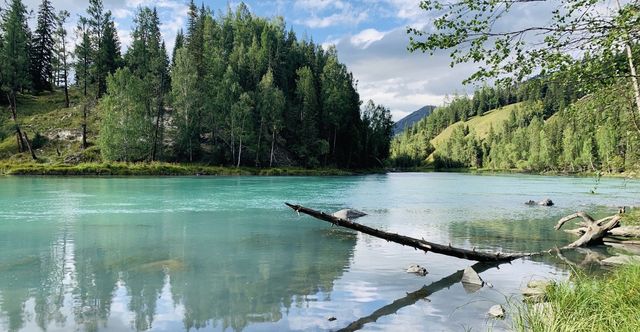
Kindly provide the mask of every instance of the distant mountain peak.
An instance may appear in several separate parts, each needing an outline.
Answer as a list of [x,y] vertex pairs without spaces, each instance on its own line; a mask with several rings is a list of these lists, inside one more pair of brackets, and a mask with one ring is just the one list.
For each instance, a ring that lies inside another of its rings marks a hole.
[[428,105],[423,107],[403,118],[395,123],[394,128],[394,136],[395,136],[401,133],[406,129],[412,127],[416,123],[426,117],[430,115],[436,107],[432,105]]

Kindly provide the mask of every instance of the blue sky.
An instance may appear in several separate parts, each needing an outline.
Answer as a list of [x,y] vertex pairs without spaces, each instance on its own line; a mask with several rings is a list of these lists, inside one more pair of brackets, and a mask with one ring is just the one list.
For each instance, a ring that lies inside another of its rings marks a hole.
[[[468,64],[450,68],[446,51],[432,56],[420,53],[412,54],[407,51],[408,37],[406,30],[407,26],[428,27],[431,19],[419,7],[419,0],[283,0],[263,1],[249,0],[245,2],[254,14],[265,17],[283,16],[288,26],[293,27],[299,38],[307,37],[322,45],[333,44],[337,46],[339,57],[353,73],[358,82],[358,90],[363,101],[371,99],[390,108],[395,121],[426,104],[441,105],[449,95],[473,92],[473,88],[460,83],[476,69],[476,65]],[[104,0],[105,8],[113,12],[123,48],[129,44],[133,14],[139,6],[157,7],[162,21],[161,29],[167,45],[172,49],[176,31],[186,25],[188,0]],[[79,14],[84,14],[88,0],[51,0],[56,10],[65,9],[72,13],[72,19],[68,26],[72,29]],[[212,9],[225,11],[228,5],[234,8],[240,1],[196,0],[197,5],[203,3]],[[31,10],[36,10],[40,0],[23,0]],[[519,15],[518,20],[534,19],[537,15],[531,13],[530,17]]]

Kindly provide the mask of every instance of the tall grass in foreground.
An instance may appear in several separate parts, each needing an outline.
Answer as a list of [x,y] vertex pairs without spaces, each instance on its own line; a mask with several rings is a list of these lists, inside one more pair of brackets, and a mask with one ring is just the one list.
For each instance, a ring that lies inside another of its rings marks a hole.
[[622,267],[603,277],[590,277],[580,273],[573,276],[571,281],[555,284],[547,288],[547,298],[548,304],[526,304],[516,305],[513,322],[515,331],[547,331],[551,332],[598,331],[640,331],[640,265],[630,265]]

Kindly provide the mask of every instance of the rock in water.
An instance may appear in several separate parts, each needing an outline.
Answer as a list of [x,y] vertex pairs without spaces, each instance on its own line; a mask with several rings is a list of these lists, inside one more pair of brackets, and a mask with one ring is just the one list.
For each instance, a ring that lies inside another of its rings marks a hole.
[[636,264],[640,264],[640,256],[634,256],[626,255],[618,254],[620,255],[613,256],[608,258],[601,261],[602,264],[607,265],[623,265]]
[[539,202],[538,201],[538,205],[543,206],[553,206],[554,204],[552,200],[548,198],[545,198],[545,199]]
[[488,315],[493,318],[503,318],[505,317],[505,313],[504,308],[500,305],[499,304],[491,307],[488,312]]
[[365,213],[357,210],[351,209],[344,209],[336,212],[331,215],[333,216],[341,219],[352,220],[368,215]]
[[421,267],[422,266],[415,264],[413,264],[409,266],[409,268],[405,271],[408,273],[413,273],[421,276],[425,276],[429,272],[425,269],[427,268]]
[[464,270],[461,282],[464,284],[476,285],[482,287],[484,284],[484,282],[474,269],[472,267],[468,267]]

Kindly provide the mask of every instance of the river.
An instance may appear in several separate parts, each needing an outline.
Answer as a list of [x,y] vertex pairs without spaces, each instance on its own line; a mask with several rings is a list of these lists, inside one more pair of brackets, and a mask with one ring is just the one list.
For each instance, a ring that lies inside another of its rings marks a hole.
[[[570,243],[575,237],[552,229],[556,219],[581,209],[601,217],[613,213],[618,205],[640,206],[640,182],[636,180],[512,175],[481,175],[446,173],[396,173],[347,177],[230,177],[124,178],[0,177],[0,330],[17,331],[181,331],[261,331],[361,329],[414,331],[506,330],[510,320],[489,320],[485,314],[492,305],[518,302],[520,290],[530,279],[566,279],[569,268],[555,257],[523,259],[487,269],[479,274],[493,286],[473,291],[456,282],[455,273],[474,262],[419,251],[328,225],[307,216],[300,216],[283,205],[285,201],[325,211],[351,207],[370,214],[357,221],[381,229],[461,247],[505,252],[542,250]],[[404,272],[411,263],[425,266],[429,272],[424,278]],[[547,197],[557,202],[554,207],[527,206],[522,203]]]

